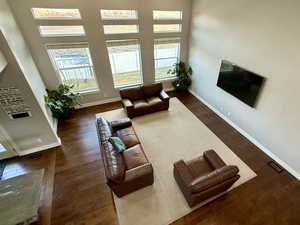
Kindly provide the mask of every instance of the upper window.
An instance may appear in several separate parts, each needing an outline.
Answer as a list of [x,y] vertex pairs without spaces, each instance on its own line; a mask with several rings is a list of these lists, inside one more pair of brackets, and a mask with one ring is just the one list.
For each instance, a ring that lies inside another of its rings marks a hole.
[[181,32],[181,29],[182,25],[180,24],[154,24],[153,27],[153,32],[156,33],[168,33]]
[[181,20],[182,18],[182,11],[166,11],[154,10],[153,13],[153,19],[156,20]]
[[74,85],[74,90],[78,92],[92,91],[99,89],[95,78],[93,65],[89,51],[88,44],[83,43],[81,44],[70,44],[62,45],[64,44],[54,45],[47,45],[47,50],[55,70],[58,74],[64,84]]
[[102,20],[134,20],[138,19],[138,15],[136,10],[102,10],[100,11]]
[[142,79],[140,49],[140,45],[139,40],[134,39],[132,40],[115,40],[107,41],[106,43],[108,51],[114,83],[115,87],[123,87],[127,86],[140,84],[142,83]]
[[72,36],[83,36],[85,35],[85,31],[83,26],[79,25],[77,26],[40,26],[39,29],[40,33],[42,37],[55,37]]
[[172,78],[175,76],[172,74],[168,74],[168,71],[173,67],[175,63],[179,62],[180,58],[180,38],[167,38],[163,39],[155,39],[154,44],[154,49],[155,71],[155,80],[162,80]]
[[133,33],[137,33],[139,32],[139,28],[138,25],[105,25],[103,26],[104,32],[104,34],[120,34]]
[[54,19],[60,20],[58,19],[67,20],[72,20],[81,19],[81,17],[80,13],[78,9],[63,9],[45,8],[32,8],[32,13],[35,19],[46,19],[44,20],[51,19],[49,20]]

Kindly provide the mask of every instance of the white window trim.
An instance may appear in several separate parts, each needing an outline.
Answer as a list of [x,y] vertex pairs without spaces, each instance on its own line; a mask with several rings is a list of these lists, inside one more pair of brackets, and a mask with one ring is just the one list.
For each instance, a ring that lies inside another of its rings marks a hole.
[[[55,44],[50,43],[52,44],[47,44],[45,45],[46,51],[52,66],[55,72],[57,77],[58,77],[61,84],[63,84],[62,78],[60,74],[60,70],[62,69],[58,69],[56,65],[57,64],[54,60],[54,59],[48,51],[50,49],[61,49],[80,48],[88,48],[89,53],[89,57],[90,65],[88,66],[84,66],[85,67],[89,67],[92,72],[93,75],[96,83],[97,88],[86,89],[78,91],[74,91],[77,93],[84,94],[89,94],[93,93],[100,92],[99,83],[98,85],[98,80],[96,79],[96,75],[94,67],[90,53],[90,49],[88,43],[53,43]],[[73,67],[63,68],[66,69],[79,68],[83,66],[79,66],[80,67]]]
[[[137,43],[135,44],[138,44],[139,52],[139,56],[140,78],[140,82],[132,83],[134,82],[118,85],[117,86],[114,82],[113,84],[115,89],[121,89],[127,87],[131,87],[138,86],[143,84],[143,70],[142,65],[141,48],[141,44],[140,39],[124,39],[120,40],[106,40],[106,46],[107,48],[110,47],[108,43],[110,42],[112,43],[111,46],[115,45],[116,46],[122,46],[122,44],[120,45],[116,44],[112,44],[115,42],[116,43],[120,42],[121,44],[122,42],[124,43],[132,41]],[[111,68],[112,66],[110,60],[109,59],[109,64]],[[112,72],[112,74],[112,79],[114,76]],[[109,54],[109,51],[106,52]]]
[[[139,33],[139,29],[140,29],[138,24],[108,24],[110,25],[106,24],[104,26],[103,24],[103,31],[104,35],[115,35],[122,34],[120,35],[127,34],[137,34]],[[136,31],[130,32],[126,32],[125,34],[125,32],[109,33],[105,33],[105,29],[104,27],[107,26],[133,26],[133,25],[137,27],[137,31],[135,32]]]
[[[82,17],[79,9],[73,8],[50,8],[46,7],[48,8],[37,7],[33,7],[32,9],[31,7],[31,13],[34,19],[37,20],[82,20]],[[34,9],[67,9],[78,10],[79,14],[79,17],[78,18],[74,18],[58,17],[52,18],[54,17],[47,17],[41,18],[35,17],[34,13]]]
[[39,26],[38,28],[40,36],[41,37],[47,37],[45,38],[50,37],[81,37],[86,36],[86,34],[85,29],[83,25],[42,25],[45,26],[58,26],[62,27],[67,26],[81,26],[83,28],[83,32],[85,33],[81,34],[42,34],[41,29],[42,26]]
[[[133,20],[134,21],[139,19],[139,15],[138,10],[126,9],[120,9],[122,10],[116,9],[100,9],[100,16],[102,21],[127,21],[125,20],[131,21]],[[103,10],[119,11],[135,11],[136,13],[136,18],[103,18],[101,12]]]
[[[153,20],[156,21],[163,21],[167,20],[182,21],[183,19],[183,11],[179,10],[153,10],[152,15],[153,13]],[[155,11],[166,12],[180,12],[180,18],[154,18],[154,13]]]
[[[172,37],[168,38],[160,38],[154,39],[154,47],[154,51],[155,49],[155,44],[159,44],[159,43],[155,43],[156,42],[160,41],[159,40],[163,41],[166,40],[175,41],[172,43],[177,43],[179,44],[178,53],[178,57],[159,58],[158,59],[154,53],[154,69],[155,73],[154,76],[155,82],[171,80],[173,80],[175,79],[177,75],[176,74],[171,76],[159,79],[156,79],[156,69],[155,64],[157,60],[166,59],[176,58],[177,59],[177,63],[180,62],[181,58],[181,50],[182,46],[181,42],[181,38],[177,37]],[[176,41],[177,40],[179,41]]]
[[[162,24],[156,23],[154,24],[153,25],[153,33],[156,34],[171,33],[181,33],[182,31],[182,24]],[[154,26],[157,25],[179,25],[179,31],[155,31]]]

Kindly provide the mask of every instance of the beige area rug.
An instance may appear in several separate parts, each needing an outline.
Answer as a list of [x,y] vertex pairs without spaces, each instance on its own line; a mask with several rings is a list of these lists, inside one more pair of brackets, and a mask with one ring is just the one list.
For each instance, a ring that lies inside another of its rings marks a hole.
[[[236,165],[239,167],[241,177],[234,185],[231,189],[236,187],[255,177],[257,175],[238,157],[212,132],[176,98],[170,99],[170,107],[169,111],[163,111],[139,117],[133,119],[133,125],[145,151],[154,168],[154,184],[150,186],[137,191],[121,198],[114,196],[115,203],[120,225],[166,225],[188,214],[197,208],[214,199],[202,203],[194,208],[189,208],[173,176],[173,162],[182,159],[189,160],[201,155],[205,150],[214,149],[227,164]],[[121,109],[98,114],[97,117],[102,116],[110,121],[126,117],[124,110]]]

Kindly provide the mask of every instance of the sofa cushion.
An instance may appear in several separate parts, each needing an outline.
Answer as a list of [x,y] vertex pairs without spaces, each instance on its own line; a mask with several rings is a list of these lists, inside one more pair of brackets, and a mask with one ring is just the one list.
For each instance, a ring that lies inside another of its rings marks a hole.
[[134,87],[136,88],[131,88],[120,90],[120,94],[123,100],[124,99],[130,99],[132,101],[142,99],[144,98],[142,89],[140,88],[142,87]]
[[133,103],[135,109],[147,108],[149,106],[147,102],[144,100],[137,100],[133,102]]
[[129,128],[122,129],[117,131],[116,134],[123,142],[126,146],[128,148],[129,148],[137,144],[139,144],[139,141],[132,127],[127,127]]
[[159,95],[163,88],[162,87],[162,83],[155,83],[157,84],[147,85],[142,87],[143,93],[146,98],[149,98],[155,96],[159,96]]
[[147,98],[147,101],[149,104],[151,106],[159,104],[162,104],[164,102],[158,97],[149,97],[151,98]]
[[145,164],[148,163],[148,162],[143,151],[142,152],[141,145],[139,144],[128,149],[123,152],[123,156],[125,163],[127,171],[128,170]]
[[121,154],[118,154],[117,152],[111,144],[107,140],[102,143],[102,145],[101,154],[103,159],[106,177],[110,181],[117,184],[123,182],[125,173],[125,165],[124,160]]

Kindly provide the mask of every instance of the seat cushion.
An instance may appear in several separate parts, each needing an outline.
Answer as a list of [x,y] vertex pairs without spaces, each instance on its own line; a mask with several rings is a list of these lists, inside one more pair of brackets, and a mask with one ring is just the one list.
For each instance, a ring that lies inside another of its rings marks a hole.
[[137,100],[142,99],[144,98],[142,89],[140,88],[142,87],[134,87],[136,88],[131,88],[120,90],[120,94],[123,100],[124,99],[131,99],[129,100],[133,101]]
[[210,165],[205,159],[202,155],[201,157],[196,158],[192,160],[186,162],[186,164],[188,167],[191,173],[194,178],[205,175],[213,171],[213,169]]
[[135,100],[137,101],[133,101],[134,108],[137,109],[147,108],[149,105],[145,100]]
[[125,162],[126,168],[127,170],[138,167],[139,166],[146,164],[148,162],[142,149],[140,144],[138,144],[128,149],[123,152],[123,157]]
[[128,128],[118,130],[116,133],[116,134],[123,142],[126,146],[128,148],[129,148],[135,145],[139,144],[139,141],[132,127],[128,127]]
[[162,84],[160,83],[155,83],[157,84],[147,85],[142,87],[143,93],[143,95],[147,98],[149,98],[155,96],[159,96],[159,95],[162,90]]
[[161,104],[164,102],[158,97],[149,97],[151,98],[147,98],[147,101],[150,106]]

